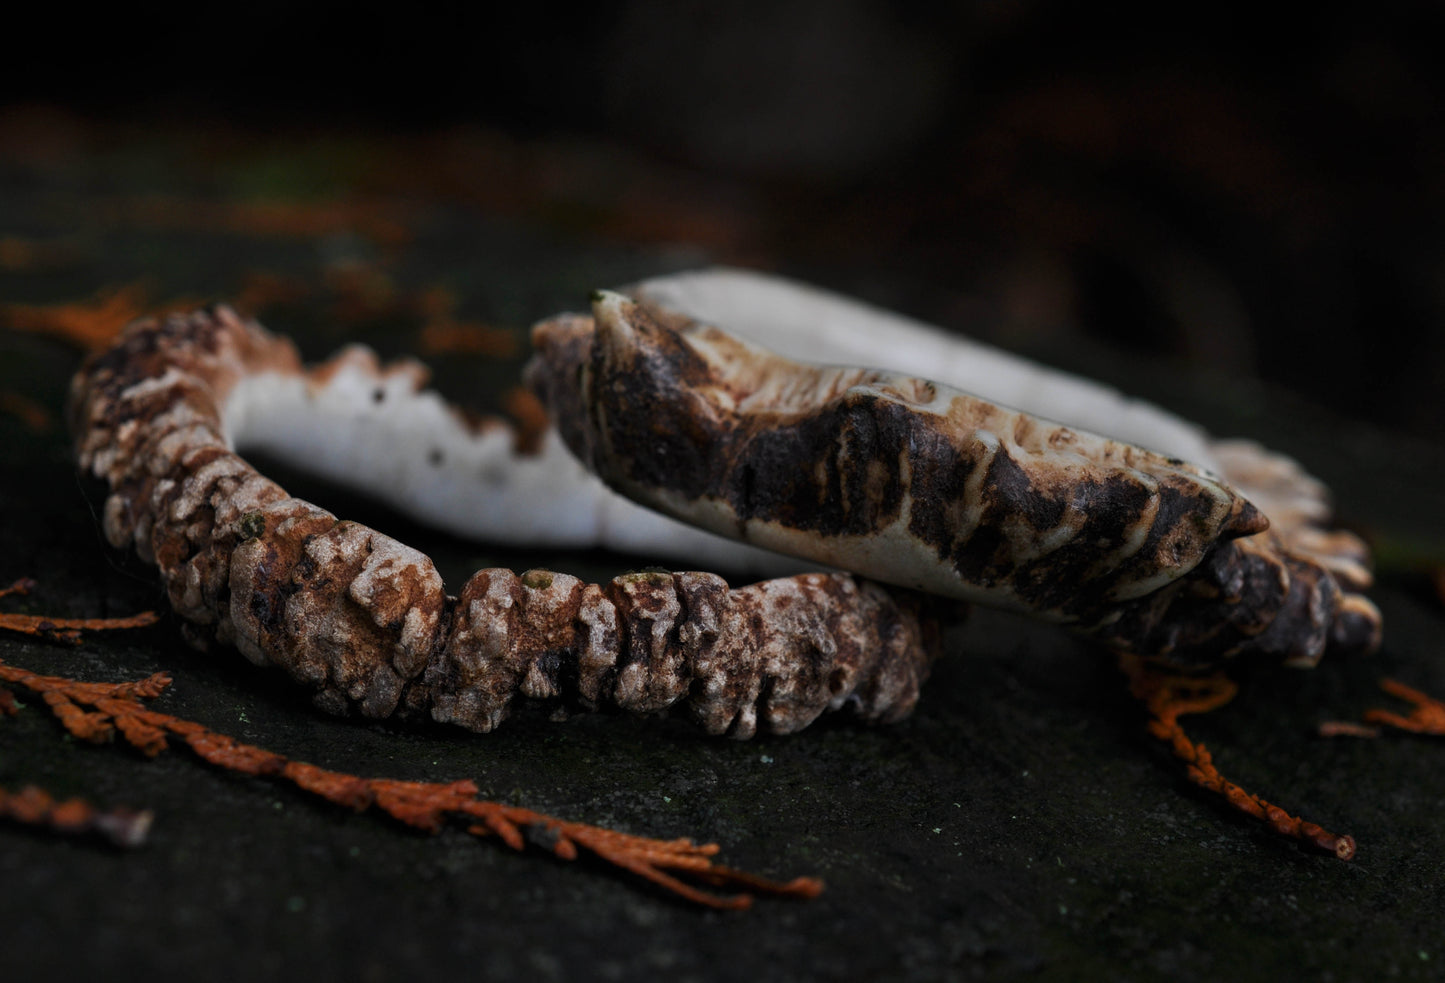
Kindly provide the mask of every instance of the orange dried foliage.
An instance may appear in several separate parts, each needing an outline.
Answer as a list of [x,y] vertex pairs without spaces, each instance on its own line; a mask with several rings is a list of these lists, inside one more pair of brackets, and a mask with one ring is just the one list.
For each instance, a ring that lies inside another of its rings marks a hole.
[[506,391],[502,398],[502,408],[514,424],[514,448],[518,454],[534,454],[540,451],[542,442],[550,423],[545,407],[540,400],[528,387],[514,386]]
[[418,342],[420,351],[426,354],[456,354],[479,355],[501,358],[514,357],[519,351],[518,339],[514,332],[476,322],[459,321],[444,317],[429,322],[422,329]]
[[108,345],[126,324],[140,315],[145,308],[145,291],[139,284],[131,284],[120,288],[101,292],[92,300],[70,303],[48,305],[0,304],[0,312],[9,328],[58,336],[85,350],[97,350]]
[[122,808],[102,811],[79,797],[58,801],[46,791],[33,785],[28,785],[13,793],[0,787],[0,817],[31,826],[45,827],[63,834],[97,834],[118,846],[135,847],[143,844],[154,816],[148,811],[137,812]]
[[45,406],[27,397],[13,391],[2,391],[0,395],[0,412],[16,417],[30,430],[41,433],[48,431],[53,423],[52,414]]
[[[284,781],[335,804],[359,811],[376,809],[409,826],[433,833],[451,821],[460,821],[473,836],[496,835],[516,851],[530,843],[548,848],[560,860],[575,860],[583,851],[696,903],[715,908],[739,909],[749,907],[755,894],[800,898],[814,897],[822,891],[821,881],[805,877],[778,883],[713,863],[717,844],[697,844],[688,839],[658,840],[559,819],[523,808],[478,799],[479,788],[470,781],[435,783],[359,777],[296,761],[189,721],[149,709],[143,701],[157,698],[172,682],[164,673],[127,683],[94,683],[35,673],[0,662],[0,682],[37,694],[71,736],[93,743],[110,742],[117,737],[150,757],[160,753],[173,741],[181,741],[207,763],[230,771]],[[148,814],[100,813],[84,803],[55,803],[37,789],[8,798],[0,789],[0,815],[62,829],[93,829],[113,837],[149,825]],[[0,686],[0,713],[14,713],[17,707],[10,691]],[[18,581],[0,595],[28,590],[30,581]],[[706,887],[738,892],[719,895]]]
[[41,241],[12,235],[0,237],[0,269],[16,272],[30,272],[63,267],[78,260],[78,252],[72,244],[61,241]]
[[383,246],[401,246],[411,241],[412,235],[404,221],[396,216],[398,209],[386,203],[372,200],[341,199],[324,201],[285,201],[270,199],[217,201],[202,198],[167,195],[148,195],[119,201],[113,208],[112,218],[151,228],[194,230],[210,233],[225,232],[256,237],[318,239],[345,233],[355,233]]
[[[0,628],[43,637],[62,642],[77,642],[82,631],[89,630],[112,630],[144,627],[156,622],[158,618],[154,612],[143,612],[139,614],[120,618],[73,619],[0,612]],[[24,594],[34,587],[34,581],[23,578],[0,590],[0,597],[12,594]]]
[[255,317],[270,307],[314,300],[325,304],[330,318],[337,322],[352,323],[384,318],[430,318],[431,291],[409,292],[401,289],[382,265],[357,261],[344,261],[326,265],[320,283],[310,283],[303,279],[268,271],[255,270],[246,273],[241,288],[232,298],[233,306]]
[[1317,729],[1318,735],[1322,737],[1346,737],[1375,738],[1380,735],[1380,728],[1361,723],[1350,721],[1327,721],[1320,724]]
[[461,354],[503,358],[516,357],[520,348],[516,332],[478,322],[460,320],[455,316],[456,298],[452,291],[442,286],[433,286],[417,292],[410,300],[411,313],[423,319],[424,324],[418,339],[418,349],[424,354]]
[[0,268],[16,271],[27,269],[34,265],[34,249],[33,244],[26,240],[13,236],[0,237]]
[[1320,735],[1329,737],[1344,736],[1374,738],[1379,736],[1383,728],[1427,736],[1445,736],[1445,702],[1391,678],[1382,678],[1379,683],[1382,690],[1410,704],[1411,708],[1408,714],[1377,708],[1365,711],[1363,724],[1345,721],[1331,721],[1320,725]]
[[[523,850],[529,842],[543,845],[561,860],[574,860],[583,850],[612,865],[631,872],[690,901],[711,907],[737,909],[748,907],[756,894],[803,898],[816,896],[823,887],[817,879],[802,877],[781,884],[714,864],[717,844],[697,844],[688,839],[658,840],[559,819],[523,808],[477,799],[478,789],[471,781],[436,783],[364,778],[296,761],[187,721],[147,708],[141,701],[157,697],[171,682],[163,673],[132,683],[90,683],[34,673],[0,663],[0,681],[37,693],[72,736],[97,744],[119,737],[151,757],[178,739],[211,765],[253,776],[283,780],[328,801],[358,811],[376,808],[406,825],[434,833],[451,820],[461,820],[472,835],[496,835],[514,849]],[[725,896],[697,887],[685,877],[710,887],[741,892]]]
[[337,320],[351,322],[399,313],[406,310],[406,305],[401,298],[401,291],[389,273],[378,264],[353,261],[329,264],[323,272],[324,287],[331,293],[331,316]]
[[1228,703],[1237,693],[1237,685],[1221,673],[1206,677],[1184,677],[1150,665],[1137,656],[1120,654],[1119,664],[1129,681],[1132,695],[1143,704],[1151,717],[1148,727],[1150,734],[1167,745],[1175,757],[1186,764],[1189,780],[1222,797],[1234,809],[1262,822],[1278,834],[1301,841],[1344,860],[1352,858],[1357,850],[1352,836],[1335,834],[1319,826],[1296,817],[1224,778],[1215,766],[1207,747],[1189,739],[1178,722],[1180,716],[1210,712]]
[[[140,845],[146,838],[153,816],[149,811],[138,812],[123,808],[102,810],[81,799],[59,801],[39,787],[28,785],[13,793],[0,787],[0,817],[28,825],[45,827],[64,834],[97,834],[118,846],[131,847]],[[66,641],[76,641],[80,631],[136,627],[156,621],[154,614],[148,613],[121,619],[42,619],[31,616],[0,614],[0,626]],[[63,720],[68,719],[82,729],[93,726],[93,720],[72,701],[40,692],[42,697]],[[123,692],[148,693],[154,688],[141,684],[96,689],[94,684],[77,683],[77,693],[84,694]],[[0,715],[15,715],[20,707],[10,690],[0,687]],[[0,597],[26,593],[35,586],[33,580],[21,579],[0,590]],[[0,672],[0,679],[10,680]]]
[[93,299],[77,302],[42,305],[0,304],[1,323],[10,328],[55,336],[87,351],[95,351],[108,347],[126,324],[146,313],[161,316],[174,310],[187,310],[199,305],[189,298],[177,298],[160,306],[147,302],[148,291],[142,283],[132,283],[122,287],[101,291]]
[[1407,716],[1381,709],[1373,709],[1366,712],[1365,717],[1367,722],[1423,735],[1445,735],[1445,703],[1422,692],[1390,678],[1380,680],[1380,687],[1386,692],[1411,704],[1412,708]]
[[253,317],[273,305],[295,303],[310,297],[313,292],[312,286],[302,279],[268,271],[254,270],[244,274],[242,286],[232,299],[233,306]]

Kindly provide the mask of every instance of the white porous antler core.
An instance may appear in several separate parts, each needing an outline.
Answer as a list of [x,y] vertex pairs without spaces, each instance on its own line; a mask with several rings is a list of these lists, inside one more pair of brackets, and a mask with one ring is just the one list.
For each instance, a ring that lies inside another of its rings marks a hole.
[[538,548],[601,547],[649,555],[691,559],[702,565],[755,573],[799,568],[797,563],[689,526],[637,505],[610,491],[569,453],[550,427],[536,448],[523,453],[511,428],[494,419],[471,423],[434,391],[422,389],[428,375],[420,363],[405,361],[382,367],[371,350],[354,345],[311,372],[272,370],[244,376],[231,391],[222,410],[228,438],[240,452],[258,451],[304,471],[366,492],[419,521],[479,541]]

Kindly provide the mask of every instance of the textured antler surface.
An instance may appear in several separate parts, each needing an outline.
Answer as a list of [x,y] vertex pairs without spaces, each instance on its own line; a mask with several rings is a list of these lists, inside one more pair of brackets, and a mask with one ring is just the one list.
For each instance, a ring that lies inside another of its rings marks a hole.
[[719,576],[686,573],[627,575],[601,587],[549,572],[480,571],[451,599],[429,557],[388,537],[292,497],[229,448],[223,415],[230,390],[251,373],[301,373],[293,346],[223,309],[137,324],[77,377],[72,398],[82,465],[110,484],[104,523],[112,544],[130,544],[159,568],[173,606],[196,642],[233,644],[255,662],[279,666],[312,689],[322,708],[380,718],[402,710],[484,731],[502,721],[514,696],[649,712],[688,701],[709,731],[747,737],[756,730],[795,731],[827,709],[851,708],[868,719],[894,719],[910,710],[937,648],[936,635],[912,598],[895,596],[844,574],[809,574],[731,591]]

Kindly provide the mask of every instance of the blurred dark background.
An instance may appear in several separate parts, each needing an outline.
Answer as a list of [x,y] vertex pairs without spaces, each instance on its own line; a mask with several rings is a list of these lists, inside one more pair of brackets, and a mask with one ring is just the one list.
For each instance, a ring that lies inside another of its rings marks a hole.
[[1076,333],[1233,379],[1262,378],[1357,418],[1435,441],[1445,413],[1445,187],[1440,4],[1383,2],[1265,17],[1257,7],[1216,6],[1104,21],[1089,6],[1026,0],[949,5],[830,0],[705,4],[618,0],[562,9],[543,4],[437,13],[403,7],[363,14],[268,2],[160,17],[111,6],[85,15],[39,10],[37,28],[8,34],[0,154],[14,168],[54,168],[139,141],[184,143],[174,181],[195,184],[260,146],[300,152],[329,140],[319,193],[427,197],[572,232],[696,249],[701,259],[759,265],[807,277],[1037,353]]

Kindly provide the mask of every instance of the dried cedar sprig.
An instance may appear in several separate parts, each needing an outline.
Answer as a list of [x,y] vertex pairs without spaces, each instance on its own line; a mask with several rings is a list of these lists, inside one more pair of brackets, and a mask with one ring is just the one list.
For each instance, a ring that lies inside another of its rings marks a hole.
[[36,581],[32,578],[19,578],[9,585],[0,589],[0,597],[16,594],[26,594],[36,586]]
[[80,798],[58,801],[46,791],[34,785],[27,785],[13,793],[0,786],[0,817],[28,825],[44,827],[63,834],[96,834],[118,846],[135,847],[143,844],[154,816],[150,811],[135,811],[123,808],[103,810]]
[[11,416],[19,420],[21,424],[36,433],[43,433],[49,430],[53,424],[54,420],[51,410],[39,402],[20,393],[6,390],[0,392],[0,414]]
[[1411,709],[1407,716],[1379,708],[1369,710],[1364,714],[1367,722],[1419,734],[1430,735],[1445,735],[1445,703],[1389,677],[1380,680],[1380,687],[1386,692],[1411,704]]
[[1374,738],[1380,735],[1382,727],[1424,736],[1445,736],[1445,702],[1391,678],[1382,678],[1379,683],[1382,690],[1410,704],[1410,712],[1403,714],[1380,708],[1366,710],[1363,724],[1345,721],[1330,721],[1320,725],[1319,732],[1323,737],[1348,736]]
[[1187,777],[1197,785],[1222,797],[1232,808],[1262,822],[1278,834],[1301,841],[1346,861],[1356,853],[1356,844],[1352,836],[1335,834],[1315,824],[1296,817],[1228,780],[1218,771],[1207,748],[1187,736],[1177,720],[1180,716],[1210,712],[1228,703],[1237,693],[1237,685],[1222,673],[1201,677],[1183,676],[1149,664],[1141,657],[1120,654],[1119,664],[1129,681],[1132,694],[1150,714],[1149,733],[1167,745],[1175,757],[1185,763]]
[[[153,818],[150,811],[136,811],[120,807],[105,811],[78,797],[58,802],[49,792],[35,785],[26,785],[15,793],[0,787],[0,817],[27,825],[46,827],[57,832],[69,834],[96,834],[119,846],[134,847],[144,842]],[[0,626],[67,641],[77,640],[80,630],[137,627],[155,621],[154,613],[148,613],[124,619],[47,619],[0,613]],[[12,716],[18,713],[19,705],[11,690],[0,687],[0,715]],[[33,580],[23,578],[0,590],[0,597],[26,593],[36,585]]]
[[[697,844],[688,839],[658,840],[563,820],[522,808],[478,799],[478,787],[470,781],[436,783],[364,778],[296,761],[191,722],[149,709],[142,701],[158,696],[171,682],[164,673],[127,683],[92,683],[35,673],[0,663],[0,680],[38,695],[73,737],[100,743],[117,737],[152,757],[178,739],[209,764],[243,774],[281,780],[337,804],[359,811],[374,808],[411,827],[434,832],[450,821],[461,821],[472,835],[496,835],[517,851],[538,844],[562,860],[574,860],[584,851],[696,903],[712,907],[738,909],[747,907],[755,894],[803,898],[816,896],[822,889],[821,881],[805,877],[779,883],[718,865],[712,860],[720,848],[715,844]],[[739,892],[724,895],[707,888]]]
[[[156,622],[158,618],[154,612],[146,611],[136,615],[119,618],[102,618],[72,619],[33,615],[0,612],[0,629],[15,631],[63,642],[72,643],[78,641],[82,630],[112,630],[144,627]],[[28,578],[21,578],[7,587],[0,588],[0,597],[15,594],[25,594],[35,587],[35,582]]]
[[44,305],[10,304],[0,305],[0,317],[11,330],[29,331],[56,336],[84,350],[99,350],[109,345],[124,325],[138,317],[146,307],[146,288],[141,283],[131,283],[122,287],[103,291],[92,298],[76,302]]

